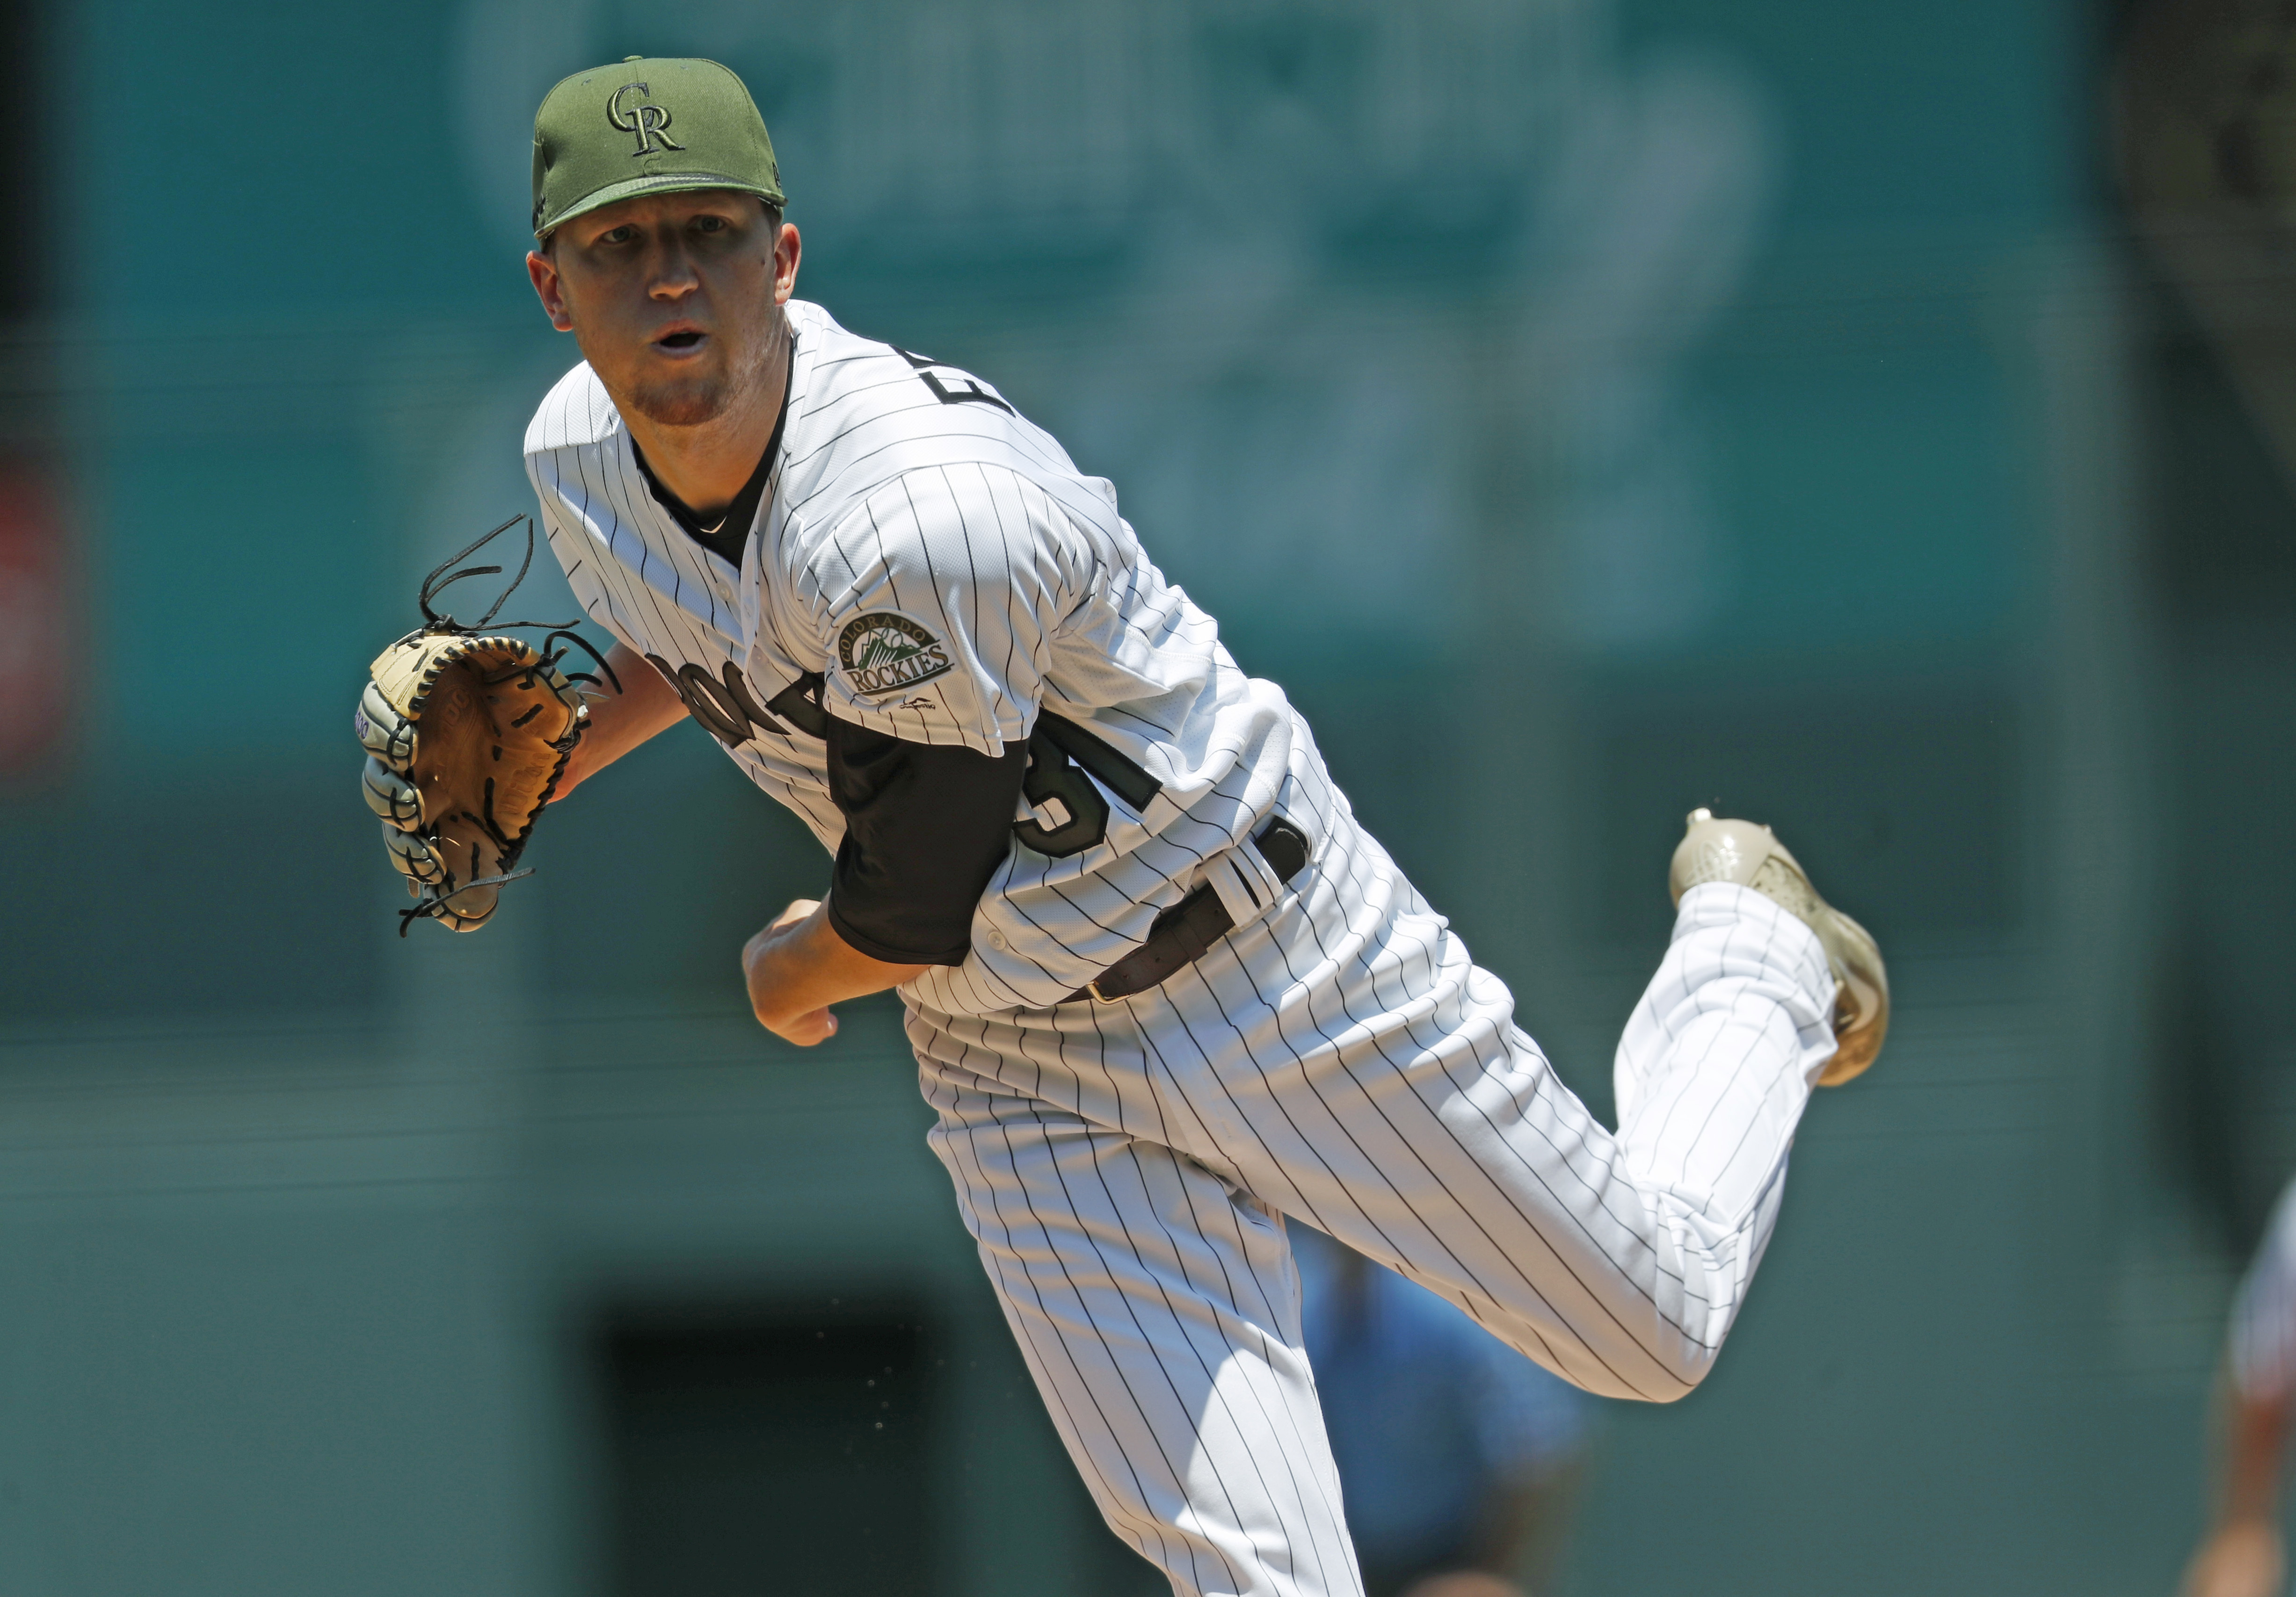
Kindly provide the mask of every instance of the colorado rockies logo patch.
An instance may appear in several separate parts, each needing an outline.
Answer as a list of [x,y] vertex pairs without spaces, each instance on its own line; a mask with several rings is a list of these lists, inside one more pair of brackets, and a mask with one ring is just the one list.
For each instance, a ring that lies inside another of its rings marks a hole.
[[838,641],[838,659],[857,695],[874,697],[907,689],[951,671],[952,662],[944,645],[925,627],[904,616],[890,612],[873,612],[857,617],[842,629]]

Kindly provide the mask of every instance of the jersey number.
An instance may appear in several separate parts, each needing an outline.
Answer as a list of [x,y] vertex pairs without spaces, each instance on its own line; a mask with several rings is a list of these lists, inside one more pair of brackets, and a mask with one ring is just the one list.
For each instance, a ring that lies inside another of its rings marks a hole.
[[1144,813],[1160,789],[1152,774],[1072,722],[1041,712],[1028,741],[1029,759],[1021,792],[1037,815],[1014,825],[1014,834],[1025,847],[1054,858],[1066,858],[1101,842],[1105,837],[1111,807],[1094,779],[1123,798],[1137,813]]
[[673,687],[695,719],[729,749],[740,745],[759,730],[786,734],[783,719],[814,737],[826,737],[829,719],[820,701],[825,678],[822,673],[805,673],[767,704],[760,706],[749,682],[734,663],[726,661],[718,678],[693,663],[674,667],[658,655],[646,658]]
[[1036,813],[1053,823],[1048,826],[1035,817],[1016,823],[1013,831],[1020,841],[1031,849],[1054,858],[1069,857],[1103,840],[1110,815],[1109,803],[1084,772],[1046,736],[1042,717],[1028,741],[1029,762],[1022,783],[1022,794]]

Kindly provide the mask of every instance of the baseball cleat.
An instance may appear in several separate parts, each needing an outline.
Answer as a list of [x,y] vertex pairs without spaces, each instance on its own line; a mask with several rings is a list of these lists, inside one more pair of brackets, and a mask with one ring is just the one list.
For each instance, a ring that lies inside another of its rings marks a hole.
[[1883,1043],[1890,1012],[1886,968],[1874,940],[1856,921],[1824,902],[1792,855],[1766,826],[1744,821],[1716,818],[1701,807],[1689,813],[1685,836],[1674,853],[1669,872],[1669,893],[1677,905],[1690,887],[1723,880],[1759,891],[1810,927],[1817,934],[1838,984],[1833,1022],[1838,1050],[1818,1077],[1819,1086],[1839,1085],[1870,1067]]

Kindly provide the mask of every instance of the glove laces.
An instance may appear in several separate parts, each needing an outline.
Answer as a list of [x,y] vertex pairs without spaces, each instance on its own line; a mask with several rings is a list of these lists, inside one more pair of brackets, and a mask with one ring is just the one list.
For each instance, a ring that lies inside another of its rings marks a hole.
[[[555,672],[574,648],[579,648],[596,664],[618,695],[624,690],[618,676],[594,645],[575,630],[581,620],[498,622],[495,618],[529,572],[535,551],[535,527],[532,516],[521,514],[510,518],[431,569],[418,592],[418,605],[425,619],[424,627],[405,635],[401,643],[426,634],[449,634],[473,638],[488,627],[511,630],[545,628],[539,659],[509,675],[523,675],[529,688],[536,674],[545,666]],[[432,602],[448,586],[465,578],[501,573],[504,568],[498,564],[455,568],[513,527],[523,524],[526,547],[517,573],[482,615],[468,625],[433,609]],[[587,672],[562,673],[566,680],[599,686],[600,676]]]

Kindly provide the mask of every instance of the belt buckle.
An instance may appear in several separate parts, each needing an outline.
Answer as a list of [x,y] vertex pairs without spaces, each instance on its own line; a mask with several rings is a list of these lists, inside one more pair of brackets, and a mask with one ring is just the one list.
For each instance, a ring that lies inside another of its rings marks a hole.
[[1096,1003],[1111,1004],[1122,1002],[1124,995],[1110,996],[1103,995],[1099,989],[1099,982],[1101,979],[1097,977],[1086,984],[1085,989]]

